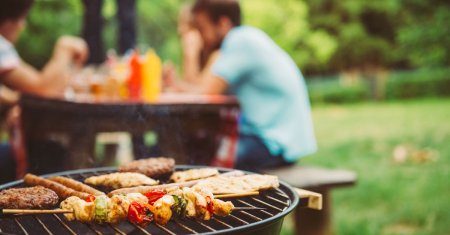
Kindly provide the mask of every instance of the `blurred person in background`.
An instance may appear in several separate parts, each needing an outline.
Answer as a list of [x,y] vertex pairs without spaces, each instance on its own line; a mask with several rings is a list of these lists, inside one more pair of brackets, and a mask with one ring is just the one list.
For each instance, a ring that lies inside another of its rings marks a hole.
[[[88,45],[90,53],[87,63],[90,64],[100,64],[104,62],[106,56],[102,38],[102,32],[104,20],[102,16],[102,12],[103,0],[82,0],[84,8],[84,14],[82,34]],[[118,32],[118,48],[121,55],[131,49],[135,48],[136,38],[136,0],[116,0],[119,29]]]
[[[82,65],[87,57],[88,54],[87,45],[82,39],[70,36],[63,36],[56,42],[52,56],[43,69],[39,71],[21,60],[14,46],[26,24],[26,16],[33,3],[33,0],[0,0],[0,83],[18,92],[31,93],[37,95],[52,97],[59,97],[63,96],[67,81],[73,67]],[[3,144],[0,149],[0,183],[10,181],[15,178],[17,164],[22,164],[25,160],[16,158],[21,158],[15,154],[9,145]],[[9,118],[14,126],[18,122],[17,116],[19,111],[16,107]],[[14,135],[9,138],[14,140]]]
[[[178,19],[178,33],[180,37],[182,53],[182,69],[181,78],[177,79],[175,67],[171,63],[165,66],[164,71],[164,82],[167,83],[169,88],[183,90],[183,86],[188,86],[197,85],[201,82],[202,74],[207,72],[219,54],[219,48],[207,48],[203,41],[199,31],[195,25],[194,18],[192,12],[192,4],[186,4],[181,7]],[[174,86],[169,85],[177,80],[177,85]]]
[[189,86],[185,84],[173,83],[180,90],[204,94],[219,94],[228,93],[236,96],[240,102],[241,108],[240,132],[236,159],[236,168],[245,170],[258,171],[265,168],[277,167],[294,163],[300,158],[316,151],[316,145],[307,90],[303,76],[291,57],[270,39],[267,34],[256,28],[241,25],[241,9],[237,0],[196,0],[192,9],[195,24],[199,31],[205,47],[211,50],[220,50],[216,60],[212,62],[211,69],[202,73],[198,84],[193,84]]

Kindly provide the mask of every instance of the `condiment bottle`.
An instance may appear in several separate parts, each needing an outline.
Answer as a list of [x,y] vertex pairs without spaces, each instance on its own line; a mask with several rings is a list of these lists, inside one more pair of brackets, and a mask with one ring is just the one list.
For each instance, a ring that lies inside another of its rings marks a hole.
[[144,101],[149,102],[156,102],[158,99],[161,92],[161,78],[162,74],[161,70],[161,60],[158,56],[154,50],[149,50],[146,54],[142,70],[142,85],[143,89],[142,94]]
[[134,51],[131,56],[129,64],[130,70],[130,74],[128,82],[128,96],[129,100],[135,100],[133,101],[140,100],[141,98],[141,68],[141,64],[138,52]]

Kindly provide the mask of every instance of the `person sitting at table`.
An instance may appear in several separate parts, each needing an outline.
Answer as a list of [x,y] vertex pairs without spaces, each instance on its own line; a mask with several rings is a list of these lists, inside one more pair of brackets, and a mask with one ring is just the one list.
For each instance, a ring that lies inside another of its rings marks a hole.
[[[203,73],[199,83],[189,86],[184,85],[177,88],[184,91],[205,94],[214,94],[229,93],[237,97],[241,106],[240,132],[235,167],[239,169],[257,171],[262,169],[292,164],[302,157],[314,153],[317,147],[315,139],[308,95],[304,79],[299,69],[289,55],[285,52],[261,30],[248,26],[241,26],[241,9],[237,0],[195,0],[192,10],[196,25],[207,48],[220,49],[220,53],[212,65],[211,69]],[[178,86],[177,82],[172,85]]]
[[[38,95],[53,97],[62,96],[65,88],[68,76],[73,66],[81,66],[86,59],[88,54],[86,43],[82,39],[72,36],[63,36],[57,41],[51,58],[41,72],[37,70],[20,59],[18,54],[15,49],[14,44],[17,40],[26,23],[26,16],[33,3],[33,0],[0,0],[0,83],[14,90],[21,92],[32,93]],[[11,148],[7,145],[2,145],[0,152],[0,181],[4,181],[14,179],[14,168],[15,163],[11,155]]]
[[[199,31],[196,27],[195,24],[192,12],[192,4],[184,4],[180,10],[178,20],[178,33],[180,37],[182,53],[182,72],[180,78],[177,78],[175,67],[170,63],[164,67],[163,77],[167,88],[175,89],[176,92],[179,87],[182,91],[184,86],[191,86],[200,83],[200,79],[204,76],[200,75],[209,70],[219,53],[218,48],[209,48],[204,44]],[[173,82],[177,82],[177,85],[171,86]]]

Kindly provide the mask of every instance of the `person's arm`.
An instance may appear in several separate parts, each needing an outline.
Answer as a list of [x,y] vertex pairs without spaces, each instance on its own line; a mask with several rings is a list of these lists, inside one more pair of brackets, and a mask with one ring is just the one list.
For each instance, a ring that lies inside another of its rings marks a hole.
[[227,90],[228,86],[227,82],[222,78],[213,74],[211,71],[211,67],[217,59],[220,52],[216,51],[217,52],[212,53],[209,58],[205,67],[197,76],[197,82],[191,82],[186,79],[176,79],[172,85],[176,91],[189,93],[206,94],[222,94]]
[[2,82],[7,86],[18,91],[47,96],[59,96],[63,94],[67,79],[73,65],[81,65],[87,57],[87,47],[84,41],[78,38],[68,36],[64,36],[58,40],[52,56],[50,60],[41,72],[40,72],[24,62],[10,71],[6,72],[2,77]]
[[182,68],[182,77],[186,82],[194,84],[198,84],[201,80],[200,79],[200,75],[201,71],[200,64],[201,51],[203,46],[201,37],[198,31],[194,29],[190,29],[181,35],[182,47],[183,54],[182,63],[183,63]]
[[198,94],[209,94],[211,95],[222,94],[227,90],[228,86],[227,82],[224,79],[209,72],[209,73],[203,75],[202,77],[202,81],[198,84],[194,84],[186,82],[181,80],[176,83],[176,90],[182,92]]

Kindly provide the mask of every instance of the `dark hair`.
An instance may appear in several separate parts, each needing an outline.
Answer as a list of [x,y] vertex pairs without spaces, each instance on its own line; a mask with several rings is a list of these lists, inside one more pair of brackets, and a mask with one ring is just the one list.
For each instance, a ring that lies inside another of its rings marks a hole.
[[217,23],[221,17],[226,17],[230,19],[234,26],[238,26],[241,25],[241,11],[239,3],[237,0],[196,0],[192,8],[192,12],[195,13],[201,12],[205,12],[214,23]]
[[34,1],[35,0],[0,0],[0,23],[2,23],[7,20],[14,20],[26,15],[31,7]]

